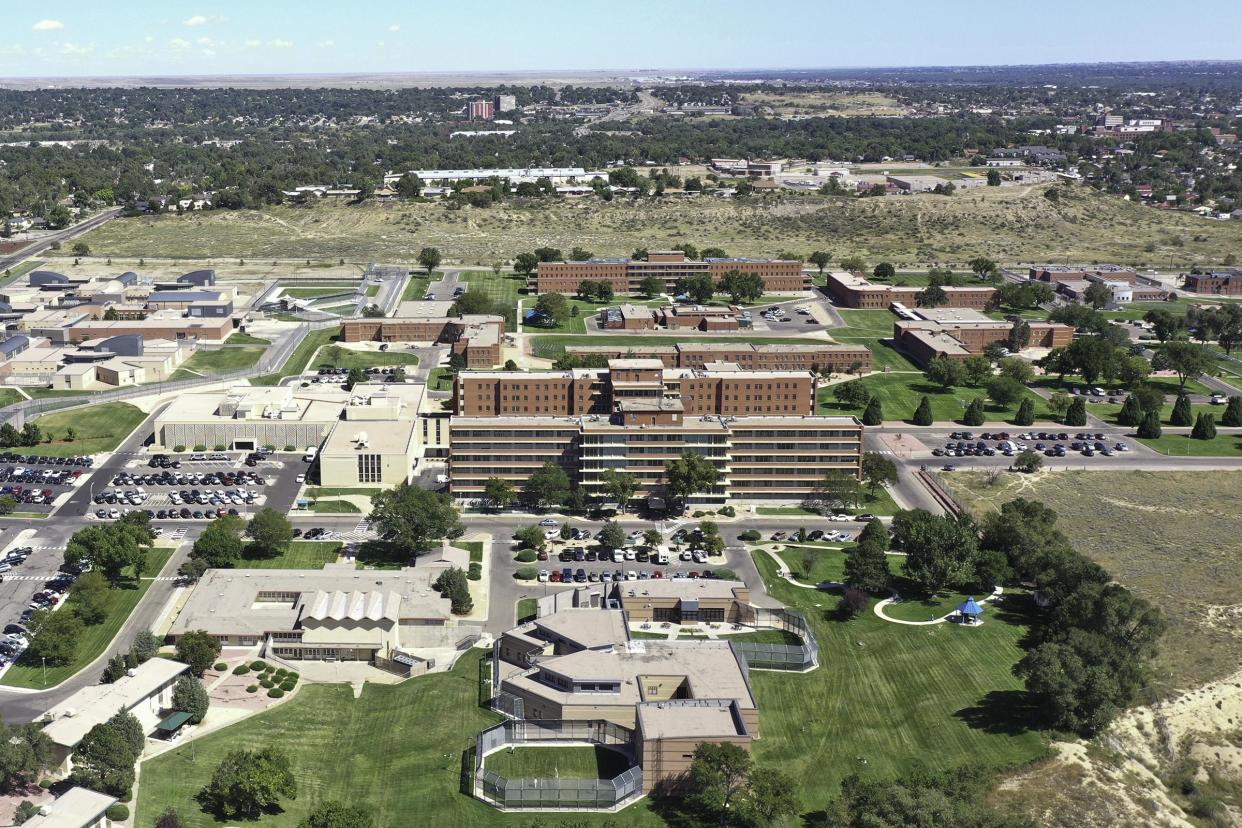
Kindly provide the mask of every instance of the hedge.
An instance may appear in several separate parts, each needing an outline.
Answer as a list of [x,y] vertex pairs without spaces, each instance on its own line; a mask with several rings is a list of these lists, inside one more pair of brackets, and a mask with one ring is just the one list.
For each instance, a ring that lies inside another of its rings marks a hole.
[[481,563],[477,562],[473,562],[469,564],[467,579],[476,581],[481,580]]
[[538,574],[538,569],[535,567],[520,567],[515,573],[515,577],[519,580],[534,580]]
[[251,693],[256,693],[260,687],[256,684],[251,684],[246,687],[246,692]]
[[109,806],[106,810],[105,815],[107,819],[113,822],[125,822],[129,817],[130,811],[127,805],[117,802]]
[[250,669],[257,671],[262,671],[267,669],[268,665],[264,661],[260,660],[256,660],[250,663]]
[[281,698],[285,693],[285,691],[279,688],[272,688],[267,693],[268,697],[273,698]]
[[213,669],[217,672],[223,672],[227,670],[227,664],[224,662],[218,662],[214,664]]
[[244,675],[250,672],[250,667],[244,664],[241,664],[234,668],[233,674],[238,675]]
[[517,561],[523,563],[529,563],[534,562],[537,558],[537,553],[531,549],[524,549],[517,553],[516,558]]

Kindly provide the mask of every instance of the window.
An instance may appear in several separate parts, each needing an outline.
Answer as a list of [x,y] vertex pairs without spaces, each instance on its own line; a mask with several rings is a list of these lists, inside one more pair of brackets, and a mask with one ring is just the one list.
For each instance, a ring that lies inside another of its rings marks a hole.
[[358,461],[358,481],[361,483],[376,483],[381,482],[381,464],[380,460],[381,456],[377,454],[360,454],[357,459]]

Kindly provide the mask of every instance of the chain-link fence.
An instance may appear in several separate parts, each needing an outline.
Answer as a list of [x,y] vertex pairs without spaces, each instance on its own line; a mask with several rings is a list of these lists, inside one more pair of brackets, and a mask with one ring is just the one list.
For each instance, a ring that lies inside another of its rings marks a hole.
[[556,743],[586,743],[617,748],[628,757],[633,755],[635,733],[628,728],[603,720],[591,721],[548,720],[544,721],[508,721],[483,731],[476,739],[475,763],[476,795],[493,805],[505,809],[614,809],[641,795],[643,788],[642,768],[634,765],[611,779],[579,778],[508,778],[486,769],[486,755],[507,746],[541,745],[551,749]]
[[797,635],[802,643],[798,645],[788,644],[749,642],[742,640],[731,641],[734,650],[742,656],[748,668],[796,671],[810,670],[818,666],[819,647],[806,619],[801,613],[783,608],[757,608],[755,610],[755,626],[780,629]]

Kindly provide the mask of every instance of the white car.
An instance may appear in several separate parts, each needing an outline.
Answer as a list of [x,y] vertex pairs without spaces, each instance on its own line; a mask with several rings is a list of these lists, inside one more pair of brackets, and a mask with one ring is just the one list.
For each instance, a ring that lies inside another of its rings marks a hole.
[[296,477],[296,482],[300,484],[305,482],[305,474],[298,474]]
[[627,561],[634,561],[636,558],[636,552],[631,549],[626,549],[623,553],[623,559]]
[[1224,405],[1228,403],[1228,396],[1221,394],[1213,394],[1210,399],[1210,403],[1213,405]]
[[550,518],[545,518],[539,522],[539,525],[545,527],[550,527],[554,528],[559,527],[559,523],[555,520]]
[[692,561],[692,556],[691,552],[687,551],[682,551],[679,555],[679,559],[682,561]]
[[550,577],[549,571],[545,569],[539,571],[538,578],[538,582],[548,582]]
[[834,522],[847,522],[853,519],[851,515],[839,513],[835,513],[827,519]]
[[638,578],[636,571],[632,570],[626,571],[625,580],[630,581],[637,580]]
[[831,530],[824,533],[823,539],[826,541],[835,541],[839,538],[841,533],[835,530]]

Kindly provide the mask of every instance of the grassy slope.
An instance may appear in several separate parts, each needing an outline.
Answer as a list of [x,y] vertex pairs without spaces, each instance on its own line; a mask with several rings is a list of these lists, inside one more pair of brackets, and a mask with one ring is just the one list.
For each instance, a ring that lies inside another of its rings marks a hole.
[[340,328],[330,328],[322,330],[313,330],[309,332],[282,367],[279,372],[250,379],[252,385],[276,385],[285,377],[301,373],[307,366],[315,352],[321,347],[331,342],[339,334]]
[[259,360],[267,348],[259,346],[240,346],[238,347],[227,347],[216,350],[201,350],[194,353],[170,378],[176,380],[233,371],[253,367]]
[[[85,627],[79,640],[75,659],[68,665],[48,668],[45,673],[40,663],[19,661],[10,667],[0,682],[7,686],[41,689],[60,683],[79,671],[100,655],[116,635],[153,582],[150,578],[158,575],[174,551],[172,547],[155,547],[148,554],[147,579],[109,590],[106,603],[107,617],[99,624]],[[73,604],[69,602],[60,611],[68,611]]]
[[0,407],[7,406],[21,401],[25,399],[20,392],[12,388],[0,388]]
[[[985,389],[958,387],[947,391],[931,383],[920,373],[894,373],[868,376],[861,380],[880,401],[886,421],[909,421],[924,395],[928,396],[935,421],[960,421],[970,400],[979,397],[987,398]],[[820,390],[818,411],[822,414],[850,414],[861,415],[862,409],[845,405],[836,401],[832,395],[832,386]],[[1017,405],[1002,408],[994,406],[985,399],[985,417],[988,422],[1011,421],[1017,410]],[[1034,401],[1036,418],[1040,420],[1052,420],[1043,399],[1029,390],[1026,395]]]
[[244,559],[238,562],[237,568],[270,569],[320,569],[326,564],[337,560],[342,543],[335,541],[293,541],[287,547],[285,552],[279,557],[267,559]]
[[[816,195],[782,194],[754,198],[744,203],[725,200],[674,201],[554,202],[539,208],[494,207],[487,210],[448,211],[443,204],[407,204],[392,208],[321,205],[314,208],[278,207],[263,211],[214,211],[177,216],[118,219],[82,236],[96,254],[117,256],[168,255],[201,257],[294,258],[408,261],[419,246],[429,245],[464,263],[490,264],[541,243],[567,249],[577,244],[603,255],[623,255],[638,247],[661,248],[691,239],[721,246],[733,255],[769,255],[784,249],[807,252],[823,247],[823,239],[849,238],[851,251],[873,261],[962,263],[979,254],[1004,262],[1045,260],[1051,251],[1070,260],[1172,265],[1220,261],[1242,241],[1242,226],[1235,222],[1207,222],[1187,214],[1159,211],[1076,187],[1056,203],[1044,197],[1042,186],[990,188],[945,198],[933,195],[836,200]],[[1143,250],[1148,241],[1158,242],[1154,252]],[[1184,245],[1165,245],[1175,235]]]
[[[85,455],[114,450],[147,417],[142,411],[129,403],[121,402],[111,402],[91,406],[50,413],[35,420],[45,436],[50,433],[56,436],[56,442],[41,444],[36,448],[39,455],[68,456]],[[76,430],[76,439],[72,442],[62,442],[70,426]]]
[[948,478],[953,488],[978,516],[990,513],[1002,503],[1018,496],[1041,500],[1059,512],[1058,525],[1081,551],[1102,565],[1120,581],[1160,607],[1170,626],[1156,661],[1157,683],[1162,690],[1192,687],[1233,673],[1242,659],[1242,638],[1234,612],[1242,586],[1242,574],[1236,564],[1242,554],[1242,515],[1236,507],[1237,492],[1242,491],[1242,471],[1185,472],[1090,472],[1049,472],[1036,477],[1003,474],[996,486],[988,487],[982,474],[958,473]]
[[391,366],[417,366],[420,360],[416,355],[391,351],[381,352],[359,351],[348,349],[335,345],[329,345],[321,350],[316,357],[314,367],[332,367],[349,369]]

